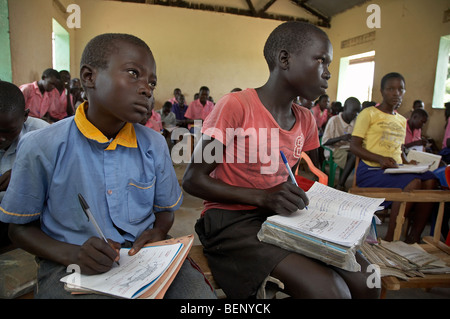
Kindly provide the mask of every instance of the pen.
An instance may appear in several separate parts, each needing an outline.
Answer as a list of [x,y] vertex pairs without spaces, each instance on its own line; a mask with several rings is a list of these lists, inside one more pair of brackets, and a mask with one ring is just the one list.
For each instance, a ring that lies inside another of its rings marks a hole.
[[[289,174],[292,181],[297,187],[299,187],[297,183],[293,173],[288,163],[287,159],[282,151],[280,151],[281,156]],[[306,210],[308,210],[308,208],[309,207],[305,206]]]
[[[88,219],[88,221],[91,221],[95,228],[99,236],[109,245],[108,241],[107,240],[99,226],[90,210],[90,209],[86,201],[82,195],[78,193],[78,197],[83,210],[86,215]],[[116,261],[117,265],[121,266],[120,265],[119,262]]]

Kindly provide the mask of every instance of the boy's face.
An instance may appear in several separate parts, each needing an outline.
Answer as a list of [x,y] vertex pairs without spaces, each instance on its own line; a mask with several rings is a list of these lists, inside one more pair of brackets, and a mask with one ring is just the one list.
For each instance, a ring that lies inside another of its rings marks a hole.
[[[92,116],[98,114],[100,121],[139,123],[146,118],[151,106],[151,99],[157,82],[156,73],[156,66],[152,54],[143,48],[127,42],[122,41],[117,44],[117,50],[112,52],[106,69],[97,69],[94,71],[95,77],[95,87],[90,90],[88,115]],[[91,108],[96,110],[91,114]]]
[[318,104],[319,104],[321,110],[323,110],[327,109],[330,103],[330,101],[329,97],[325,97],[321,98],[321,99]]
[[56,88],[60,80],[53,76],[49,77],[44,77],[43,80],[43,86],[45,90],[45,91],[50,92]]
[[207,90],[201,90],[199,93],[199,98],[200,102],[204,105],[208,101],[209,95],[209,91]]
[[426,124],[427,120],[428,119],[424,116],[422,116],[415,114],[411,119],[412,125],[414,129],[422,129],[422,127]]
[[7,150],[10,146],[17,138],[20,134],[22,130],[25,121],[26,121],[28,113],[24,111],[20,113],[15,111],[9,112],[0,113],[0,149]]
[[299,54],[292,54],[289,63],[289,81],[295,91],[295,95],[300,96],[308,100],[314,100],[319,96],[326,93],[328,86],[328,80],[330,79],[331,75],[328,69],[333,57],[333,50],[330,41],[323,35],[316,32],[311,35],[312,40],[310,45],[306,46]]

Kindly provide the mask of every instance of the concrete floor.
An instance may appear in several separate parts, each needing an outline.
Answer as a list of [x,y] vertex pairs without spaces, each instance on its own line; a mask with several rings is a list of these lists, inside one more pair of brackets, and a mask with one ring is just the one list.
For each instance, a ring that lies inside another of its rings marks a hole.
[[[184,192],[184,198],[182,206],[175,214],[175,221],[169,235],[176,237],[191,234],[195,234],[195,239],[194,244],[200,244],[197,234],[195,233],[194,226],[203,208],[203,201],[200,199]],[[450,299],[450,288],[434,288],[428,291],[421,289],[414,289],[410,288],[397,291],[388,291],[386,297],[388,299]],[[180,183],[186,167],[186,165],[181,164],[175,164],[174,167]],[[377,230],[380,237],[383,238],[387,228],[388,217],[383,224],[378,226]],[[352,179],[351,175],[346,185],[351,188]],[[428,236],[430,227],[428,225],[423,233]],[[308,178],[309,172],[304,170],[301,174]]]

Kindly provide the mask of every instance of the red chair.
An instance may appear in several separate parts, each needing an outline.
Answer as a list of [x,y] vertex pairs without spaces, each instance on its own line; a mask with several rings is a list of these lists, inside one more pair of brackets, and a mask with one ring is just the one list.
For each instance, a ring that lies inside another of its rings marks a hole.
[[[314,165],[312,161],[308,155],[304,152],[302,152],[301,155],[301,159],[305,160],[307,164],[309,169],[312,173],[318,177],[318,182],[324,185],[328,185],[328,176]],[[298,184],[300,188],[306,191],[310,189],[314,183],[315,182],[299,175],[298,174],[299,166],[301,165],[298,165],[294,175]]]

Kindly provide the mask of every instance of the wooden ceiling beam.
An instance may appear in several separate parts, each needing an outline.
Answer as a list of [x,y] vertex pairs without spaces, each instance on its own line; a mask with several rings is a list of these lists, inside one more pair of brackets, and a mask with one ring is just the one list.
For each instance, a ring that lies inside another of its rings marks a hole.
[[146,0],[145,3],[160,5],[164,6],[186,8],[190,9],[232,14],[251,17],[257,17],[265,19],[277,20],[284,21],[303,21],[311,23],[323,27],[329,27],[327,23],[323,23],[323,21],[319,21],[316,23],[309,21],[304,18],[299,18],[292,16],[283,15],[275,14],[269,14],[265,11],[277,0],[270,0],[261,10],[257,11],[254,8],[250,0],[247,1],[247,4],[251,4],[253,9],[242,9],[230,7],[209,5],[210,4],[193,3],[183,0]]
[[308,0],[291,0],[292,3],[304,9],[315,16],[319,18],[322,22],[322,26],[329,28],[331,27],[331,18],[322,14],[322,13],[312,7],[308,4],[307,5]]

